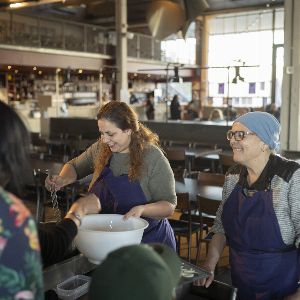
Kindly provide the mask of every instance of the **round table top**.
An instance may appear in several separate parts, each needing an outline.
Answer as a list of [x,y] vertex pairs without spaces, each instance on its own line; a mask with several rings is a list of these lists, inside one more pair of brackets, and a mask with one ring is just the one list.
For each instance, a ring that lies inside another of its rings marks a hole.
[[177,181],[175,182],[175,186],[176,192],[182,193],[184,192],[188,192],[190,201],[196,201],[197,194],[203,197],[209,198],[213,200],[220,201],[222,200],[222,193],[223,187],[219,186],[203,184],[201,184],[197,179],[185,178],[181,181]]

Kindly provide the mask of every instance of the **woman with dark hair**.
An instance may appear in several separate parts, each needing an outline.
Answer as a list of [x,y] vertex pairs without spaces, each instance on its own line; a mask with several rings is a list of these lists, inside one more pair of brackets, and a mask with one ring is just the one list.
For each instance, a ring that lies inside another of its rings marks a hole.
[[153,93],[149,93],[148,95],[147,93],[146,107],[146,115],[148,120],[154,120],[155,116],[154,98],[154,94]]
[[58,262],[64,257],[77,233],[77,229],[80,224],[80,220],[85,214],[96,213],[100,210],[100,203],[98,198],[93,194],[82,197],[73,203],[69,211],[63,220],[53,226],[44,228],[39,226],[38,231],[29,211],[23,204],[14,194],[21,195],[27,173],[30,168],[29,161],[29,134],[24,124],[16,112],[4,103],[0,101],[0,118],[2,122],[0,129],[0,299],[44,299],[42,271],[41,270],[40,247],[42,256],[43,264],[47,265]]
[[175,183],[172,171],[168,161],[159,147],[157,135],[138,122],[136,113],[124,102],[113,101],[100,108],[97,116],[99,131],[102,137],[83,153],[66,164],[59,174],[46,179],[46,187],[55,186],[56,190],[81,178],[93,172],[93,177],[90,187],[90,191],[100,198],[102,213],[113,213],[124,214],[126,219],[132,216],[146,218],[150,226],[145,230],[142,242],[148,243],[153,242],[160,242],[166,244],[175,249],[175,239],[173,231],[167,219],[173,212],[176,205]]
[[171,102],[170,107],[171,119],[174,120],[180,120],[181,118],[181,113],[180,104],[178,99],[178,95],[174,95],[174,96]]
[[24,175],[28,167],[29,136],[25,126],[15,111],[0,101],[0,117],[1,121],[0,132],[0,299],[44,299],[42,273],[40,259],[40,252],[36,226],[28,210],[23,204],[13,193],[20,195],[25,177]]

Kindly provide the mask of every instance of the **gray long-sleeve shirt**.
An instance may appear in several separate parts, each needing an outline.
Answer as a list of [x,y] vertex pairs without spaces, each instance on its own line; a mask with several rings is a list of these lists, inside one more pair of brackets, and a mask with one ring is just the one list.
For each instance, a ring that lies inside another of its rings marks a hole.
[[[141,177],[139,180],[140,184],[148,202],[154,202],[164,200],[176,205],[175,181],[172,170],[168,161],[159,148],[153,145],[149,145],[144,151],[143,162]],[[94,162],[97,158],[101,145],[100,140],[89,147],[84,153],[68,162],[70,164],[74,167],[78,177],[78,179],[82,178],[94,172]],[[129,164],[129,153],[113,153],[109,166],[115,176],[118,176],[124,174],[128,174]]]

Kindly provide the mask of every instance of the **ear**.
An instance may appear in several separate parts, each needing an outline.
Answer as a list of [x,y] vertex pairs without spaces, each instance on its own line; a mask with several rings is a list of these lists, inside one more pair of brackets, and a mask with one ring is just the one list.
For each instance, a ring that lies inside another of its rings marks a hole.
[[123,132],[127,133],[128,136],[130,136],[132,132],[132,130],[131,129],[127,129]]
[[266,151],[268,146],[264,143],[263,142],[261,148],[262,152],[265,152]]

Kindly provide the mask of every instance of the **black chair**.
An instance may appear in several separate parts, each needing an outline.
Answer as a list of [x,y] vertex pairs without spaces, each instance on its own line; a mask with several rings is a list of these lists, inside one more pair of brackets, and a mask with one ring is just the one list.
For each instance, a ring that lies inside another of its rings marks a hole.
[[234,159],[233,161],[233,156],[228,154],[222,153],[220,153],[219,156],[219,162],[220,172],[224,174],[226,173],[229,168],[235,164]]
[[165,154],[169,162],[174,174],[174,176],[176,179],[185,177],[187,173],[186,158],[185,152],[184,148],[178,149],[171,149],[168,148],[164,149]]
[[[210,238],[202,238],[203,233],[207,234],[209,229],[213,224],[214,219],[216,211],[220,203],[219,201],[197,196],[197,203],[195,207],[191,212],[191,218],[192,222],[201,222],[201,229],[200,240],[197,244],[198,248],[196,258],[196,265],[199,258],[201,246],[201,241],[209,242]],[[204,185],[223,186],[225,178],[224,174],[211,173],[205,172],[198,172],[197,178],[200,185]],[[189,216],[187,210],[180,215],[180,220],[188,220]],[[206,253],[208,249],[208,243],[207,245]]]
[[202,172],[198,172],[198,176],[197,177],[199,184],[211,185],[220,186],[224,186],[225,176],[224,174],[214,173]]
[[[211,235],[209,234],[207,235],[209,228],[213,225],[220,202],[212,199],[197,195],[197,206],[199,214],[201,217],[201,232],[199,240],[197,244],[198,245],[196,257],[196,265],[197,265],[199,258],[200,254],[201,246],[203,242],[206,243],[206,255],[208,251],[208,245],[211,239]],[[205,231],[205,236],[203,236]]]
[[191,259],[191,252],[192,236],[195,232],[196,236],[196,240],[198,244],[199,236],[201,231],[200,224],[201,221],[199,217],[198,223],[196,219],[192,223],[191,212],[191,208],[189,198],[189,193],[177,193],[177,205],[176,209],[181,213],[183,212],[187,213],[187,220],[168,219],[174,231],[175,235],[177,239],[177,251],[180,256],[181,237],[187,238],[188,244],[188,261],[192,260]]
[[45,139],[42,137],[40,133],[32,132],[30,133],[31,143],[31,151],[36,154],[37,154],[38,157],[44,157],[48,152],[48,146]]

